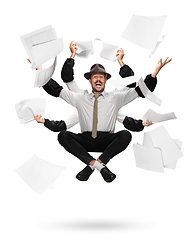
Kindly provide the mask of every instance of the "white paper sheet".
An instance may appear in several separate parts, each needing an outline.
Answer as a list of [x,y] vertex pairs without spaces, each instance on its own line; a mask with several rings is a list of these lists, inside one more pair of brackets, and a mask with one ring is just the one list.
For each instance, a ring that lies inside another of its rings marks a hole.
[[116,79],[112,80],[114,79],[110,79],[109,82],[115,87],[120,90],[121,89],[125,87],[130,84],[135,83],[133,82],[138,82],[140,79],[140,77],[135,76],[132,76],[128,77]]
[[43,86],[49,81],[53,74],[54,73],[57,62],[57,57],[56,55],[53,65],[48,68],[44,69],[37,70],[36,73],[36,77],[34,87],[39,87]]
[[159,149],[155,148],[150,148],[145,146],[133,144],[134,153],[136,161],[136,167],[141,168],[147,170],[164,173],[164,171],[162,159],[161,152]]
[[[174,169],[176,168],[178,161],[178,159],[173,162],[164,166],[165,168]],[[180,150],[181,150],[182,142],[178,139],[174,139],[172,140],[176,143]]]
[[183,155],[177,144],[172,139],[167,131],[164,126],[161,126],[156,129],[150,132],[150,133],[154,147],[157,148],[161,149],[163,158],[164,166],[168,165],[174,162],[183,156]]
[[32,32],[28,34],[21,36],[21,40],[32,64],[32,69],[34,69],[38,67],[52,58],[56,56],[63,51],[63,39],[58,39],[54,30],[51,25],[48,26]]
[[162,35],[164,36],[161,36],[160,40],[157,42],[155,47],[153,51],[152,50],[149,56],[149,58],[151,58],[159,46],[166,36],[167,35]]
[[159,98],[148,89],[142,78],[141,78],[138,83],[140,89],[144,96],[149,100],[158,105],[161,105],[162,104],[162,100]]
[[87,57],[92,54],[94,53],[94,51],[92,41],[77,41],[75,42],[77,45],[77,49],[78,47],[76,54],[77,52],[77,56],[82,57]]
[[46,99],[42,98],[33,98],[31,99],[27,99],[20,102],[15,105],[15,108],[19,119],[21,124],[25,124],[29,122],[34,120],[34,115],[41,114],[44,119],[45,115],[45,109]]
[[[161,127],[156,129],[151,132],[148,132],[144,133],[143,141],[143,145],[134,145],[134,151],[136,162],[136,166],[144,169],[153,171],[162,172],[162,167],[164,168],[175,169],[177,165],[178,159],[183,155],[181,151],[182,142],[180,140],[171,138],[165,128],[163,126]],[[160,154],[157,152],[160,151],[161,155],[161,162],[160,159]],[[152,168],[151,166],[150,164],[152,164]]]
[[150,109],[149,109],[142,118],[143,121],[149,120],[153,122],[154,123],[165,121],[173,119],[176,119],[176,117],[174,113],[174,112],[167,113],[165,114],[161,114],[157,113],[154,111]]
[[117,49],[118,51],[119,47],[115,45],[107,43],[102,41],[103,45],[102,52],[101,50],[100,57],[113,61],[117,60],[116,59]]
[[56,40],[49,42],[37,45],[32,48],[31,51],[32,59],[33,57],[32,69],[34,69],[38,67],[49,60],[61,53],[63,50],[63,39],[59,39],[57,40]]
[[16,170],[16,171],[21,178],[25,181],[27,185],[40,195],[44,193],[56,180],[64,169],[64,167],[63,166],[59,166],[44,160],[35,155],[34,156],[17,169]]
[[124,31],[121,36],[122,37],[131,42],[139,46],[150,50],[154,52],[159,42],[163,39],[162,36],[162,32],[166,17],[167,16],[153,16],[155,17],[147,16],[143,16],[133,15],[125,30]]

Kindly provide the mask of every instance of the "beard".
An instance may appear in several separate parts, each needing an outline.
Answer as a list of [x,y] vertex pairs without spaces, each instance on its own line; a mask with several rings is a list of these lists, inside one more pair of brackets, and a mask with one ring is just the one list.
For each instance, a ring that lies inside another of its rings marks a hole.
[[95,92],[100,93],[104,91],[104,88],[103,88],[99,90],[95,89],[97,88],[92,87],[92,91]]

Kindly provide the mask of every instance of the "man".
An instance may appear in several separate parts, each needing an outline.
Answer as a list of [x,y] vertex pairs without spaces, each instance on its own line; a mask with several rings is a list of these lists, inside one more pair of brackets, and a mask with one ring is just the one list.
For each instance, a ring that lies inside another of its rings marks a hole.
[[[64,131],[60,132],[58,139],[61,145],[69,152],[80,159],[87,165],[86,169],[90,169],[88,178],[92,172],[93,167],[100,171],[101,174],[106,182],[112,182],[116,176],[102,163],[106,164],[113,157],[124,150],[129,144],[131,140],[131,134],[127,131],[124,130],[117,133],[114,133],[115,124],[118,112],[120,108],[138,97],[140,89],[128,89],[123,92],[116,92],[108,93],[104,92],[106,81],[110,78],[110,74],[106,72],[104,67],[100,64],[96,64],[91,67],[90,72],[85,73],[85,78],[88,79],[92,87],[92,93],[90,94],[86,91],[79,93],[73,93],[70,91],[65,90],[52,79],[50,81],[44,88],[51,95],[60,97],[73,106],[77,108],[82,134],[76,134]],[[93,111],[95,98],[98,97],[96,101],[98,105],[98,124],[94,122]],[[169,62],[166,58],[166,62],[159,61],[154,73],[155,77],[161,68]],[[94,159],[88,152],[102,152],[98,159]],[[97,135],[92,137],[92,121],[93,125],[97,125]],[[84,170],[79,173],[79,175],[85,174]]]

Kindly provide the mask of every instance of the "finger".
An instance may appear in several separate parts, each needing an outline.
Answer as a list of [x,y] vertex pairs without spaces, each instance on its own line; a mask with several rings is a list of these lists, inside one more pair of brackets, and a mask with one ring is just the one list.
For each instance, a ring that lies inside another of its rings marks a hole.
[[168,64],[171,60],[172,62],[172,58],[171,58],[167,61]]

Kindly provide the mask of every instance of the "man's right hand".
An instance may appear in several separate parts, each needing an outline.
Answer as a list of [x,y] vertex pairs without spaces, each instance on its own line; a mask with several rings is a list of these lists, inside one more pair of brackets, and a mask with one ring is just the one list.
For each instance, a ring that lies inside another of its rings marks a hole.
[[78,49],[76,44],[73,40],[72,42],[71,40],[70,45],[69,47],[71,52],[71,57],[69,58],[73,58],[73,60],[76,54],[77,49]]

